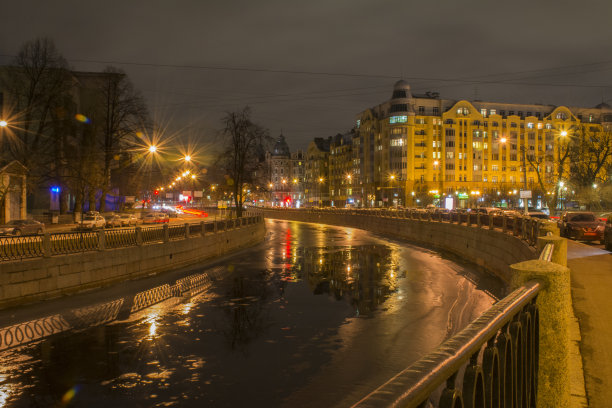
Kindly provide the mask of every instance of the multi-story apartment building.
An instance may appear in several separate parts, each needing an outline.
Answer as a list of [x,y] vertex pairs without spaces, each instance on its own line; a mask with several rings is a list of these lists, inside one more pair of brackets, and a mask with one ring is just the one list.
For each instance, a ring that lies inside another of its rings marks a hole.
[[322,138],[316,138],[308,145],[306,156],[305,179],[304,184],[305,188],[306,200],[309,206],[325,206],[330,205],[329,188],[330,188],[329,179],[329,164],[330,148],[332,137],[326,139]]
[[331,139],[329,159],[329,196],[331,201],[331,205],[342,207],[354,204],[353,189],[353,182],[358,182],[358,178],[356,178],[354,172],[352,143],[353,143],[354,130],[343,134],[338,134]]
[[604,104],[591,108],[586,108],[531,104],[516,104],[476,101],[441,99],[437,93],[413,95],[408,84],[402,80],[395,83],[391,99],[357,114],[353,144],[352,163],[359,180],[354,199],[362,206],[421,205],[442,199],[449,200],[453,206],[466,206],[480,203],[517,205],[518,190],[533,190],[531,205],[540,204],[543,195],[555,189],[555,177],[559,172],[559,159],[569,141],[585,135],[584,130],[594,132],[609,129],[612,124],[612,109]]
[[271,152],[267,152],[266,157],[269,184],[267,189],[270,193],[269,201],[271,206],[277,206],[300,207],[304,200],[304,193],[303,189],[305,169],[305,159],[304,154],[301,150],[291,153],[284,136],[281,134],[275,144]]

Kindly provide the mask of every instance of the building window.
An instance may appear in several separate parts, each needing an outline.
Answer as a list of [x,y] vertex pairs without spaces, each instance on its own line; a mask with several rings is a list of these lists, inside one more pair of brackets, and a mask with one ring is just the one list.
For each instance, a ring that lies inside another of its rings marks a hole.
[[407,115],[402,115],[400,116],[392,116],[389,118],[389,122],[390,124],[397,123],[406,123],[407,121]]
[[534,124],[532,122],[528,122],[530,123],[527,123],[527,128],[532,129],[534,128]]
[[359,128],[360,126],[360,124],[361,120],[357,120],[356,123],[356,127]]
[[420,115],[424,115],[425,113],[425,107],[423,106],[418,106],[418,112]]
[[423,118],[417,118],[416,120],[415,118],[415,123],[418,124],[425,124],[425,119]]
[[439,115],[439,107],[435,106],[437,107],[433,107],[433,115]]
[[408,111],[408,105],[406,104],[395,104],[391,106],[390,113],[399,112],[404,112]]

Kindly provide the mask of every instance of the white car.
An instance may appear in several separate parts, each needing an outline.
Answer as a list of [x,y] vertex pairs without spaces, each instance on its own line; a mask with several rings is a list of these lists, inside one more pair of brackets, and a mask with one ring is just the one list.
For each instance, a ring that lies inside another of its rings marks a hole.
[[106,224],[105,218],[99,215],[93,214],[91,215],[85,215],[82,220],[78,225],[78,229],[93,230],[99,228],[104,228]]

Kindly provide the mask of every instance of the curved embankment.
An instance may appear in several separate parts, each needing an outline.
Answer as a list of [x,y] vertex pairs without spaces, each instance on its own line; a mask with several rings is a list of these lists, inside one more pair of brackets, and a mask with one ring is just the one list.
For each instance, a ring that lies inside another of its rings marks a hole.
[[0,309],[78,292],[87,289],[101,287],[131,279],[137,278],[191,265],[261,242],[265,236],[265,227],[262,217],[253,217],[254,222],[246,224],[233,226],[222,231],[206,232],[193,236],[189,236],[152,243],[129,246],[122,248],[97,250],[77,253],[4,262],[0,263]]
[[[307,222],[312,222],[357,228],[384,235],[388,235],[439,248],[453,253],[484,268],[502,279],[509,284],[511,280],[510,265],[516,263],[537,258],[536,248],[520,238],[500,229],[483,226],[460,224],[443,221],[434,221],[405,218],[400,216],[382,216],[373,211],[369,215],[367,211],[362,212],[342,211],[318,211],[279,209],[267,209],[262,211],[264,217]],[[392,211],[384,214],[394,215]]]

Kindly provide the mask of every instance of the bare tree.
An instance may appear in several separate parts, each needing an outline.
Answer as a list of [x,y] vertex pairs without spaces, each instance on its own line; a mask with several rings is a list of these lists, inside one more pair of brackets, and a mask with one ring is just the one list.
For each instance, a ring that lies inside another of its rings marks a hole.
[[4,150],[12,159],[16,159],[28,168],[30,172],[28,179],[29,183],[37,185],[45,177],[62,176],[59,168],[65,161],[63,154],[65,140],[58,138],[58,134],[54,132],[58,127],[53,124],[66,119],[66,105],[70,97],[69,91],[71,84],[67,61],[60,54],[51,40],[47,38],[39,38],[24,44],[18,53],[11,67],[5,67],[0,79],[2,88],[6,91],[9,97],[9,108],[16,123],[11,127],[16,137],[4,146]]
[[228,112],[223,118],[224,129],[222,133],[225,138],[225,149],[220,158],[220,162],[227,174],[227,184],[232,188],[237,217],[241,217],[246,190],[246,186],[254,181],[254,176],[262,168],[264,155],[270,139],[267,130],[252,121],[250,108],[246,107],[238,112]]
[[148,112],[142,96],[134,88],[130,80],[122,70],[112,67],[107,67],[104,71],[99,83],[100,91],[99,105],[96,110],[97,114],[96,121],[99,122],[98,128],[101,133],[98,142],[102,152],[102,180],[101,185],[102,195],[100,199],[100,212],[105,210],[105,198],[111,186],[111,172],[114,167],[120,166],[120,158],[131,136],[146,127]]

